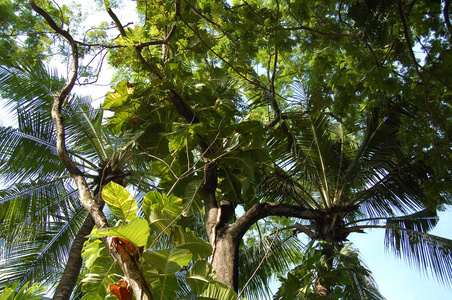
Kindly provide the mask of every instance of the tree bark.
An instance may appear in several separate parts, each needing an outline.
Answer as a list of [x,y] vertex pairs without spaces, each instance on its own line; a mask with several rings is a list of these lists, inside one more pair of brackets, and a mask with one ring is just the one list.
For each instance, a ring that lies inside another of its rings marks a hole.
[[65,300],[70,299],[73,289],[77,281],[83,261],[81,255],[82,250],[84,242],[87,240],[86,236],[89,235],[95,223],[91,215],[88,215],[85,220],[75,237],[71,246],[66,265],[63,275],[56,290],[52,299],[55,300]]
[[221,282],[232,288],[236,292],[238,293],[238,274],[239,276],[238,264],[239,250],[240,240],[237,240],[226,227],[217,231],[216,249],[214,258],[212,262],[213,269],[216,271],[216,279]]

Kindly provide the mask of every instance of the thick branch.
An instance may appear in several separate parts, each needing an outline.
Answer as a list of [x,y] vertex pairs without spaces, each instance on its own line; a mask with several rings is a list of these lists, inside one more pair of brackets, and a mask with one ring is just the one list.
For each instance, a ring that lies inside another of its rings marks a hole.
[[363,35],[362,31],[358,31],[354,33],[344,33],[330,32],[326,32],[320,31],[316,29],[304,26],[297,26],[299,27],[282,28],[282,30],[289,31],[295,31],[304,30],[316,33],[324,36],[337,37],[344,37],[359,38]]
[[219,211],[218,204],[216,200],[215,194],[217,186],[217,165],[215,164],[210,165],[206,164],[204,183],[202,190],[202,194],[204,202],[205,210],[206,229],[210,241],[213,246],[215,243],[215,228]]
[[321,218],[325,213],[319,210],[306,209],[299,206],[292,205],[279,203],[270,203],[266,202],[264,203],[260,203],[255,205],[249,210],[241,217],[228,229],[233,236],[237,239],[240,240],[250,227],[254,224],[259,220],[264,218],[270,216],[293,217],[303,219],[316,219]]
[[72,243],[68,257],[67,263],[61,279],[58,286],[52,299],[55,300],[64,300],[69,299],[71,295],[78,278],[83,261],[81,255],[82,250],[84,242],[87,240],[86,236],[89,235],[94,225],[94,221],[90,214],[88,215],[81,227],[77,233]]

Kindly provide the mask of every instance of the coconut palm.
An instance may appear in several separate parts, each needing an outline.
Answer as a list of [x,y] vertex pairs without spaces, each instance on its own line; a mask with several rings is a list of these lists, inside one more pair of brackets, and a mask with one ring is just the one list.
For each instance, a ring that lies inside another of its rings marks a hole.
[[[69,262],[75,264],[66,268],[72,283],[64,282],[59,286],[66,287],[66,294],[70,295],[82,263],[80,254],[85,238],[95,224],[78,199],[78,192],[56,153],[54,125],[50,115],[53,92],[61,88],[62,82],[55,73],[49,72],[40,61],[33,66],[13,65],[8,67],[3,66],[0,70],[0,89],[5,102],[17,115],[17,126],[0,128],[0,174],[5,187],[0,192],[0,240],[3,245],[1,257],[0,289],[8,282],[21,280],[21,285],[28,281],[45,283],[50,288],[59,282],[65,266]],[[121,139],[110,134],[107,127],[103,126],[103,110],[93,109],[87,100],[73,96],[65,104],[63,112],[66,124],[66,141],[69,152],[76,164],[90,181],[91,191],[97,198],[100,194],[100,189],[111,180],[124,185],[130,180],[140,189],[149,190],[151,182],[148,176],[141,174],[140,163],[135,162],[130,146],[136,137],[124,135]]]
[[[451,201],[449,195],[425,188],[433,177],[433,173],[420,158],[404,154],[399,135],[400,118],[405,114],[396,104],[386,108],[373,109],[363,127],[362,134],[348,134],[342,123],[327,114],[311,115],[307,113],[301,117],[299,113],[285,121],[275,133],[271,150],[276,162],[275,170],[267,176],[260,188],[267,200],[296,204],[304,207],[322,211],[325,215],[319,219],[302,222],[296,225],[297,232],[306,234],[311,242],[311,250],[304,253],[304,262],[290,273],[278,295],[283,299],[294,279],[300,285],[290,295],[297,297],[311,293],[330,297],[339,295],[348,299],[362,299],[363,295],[372,299],[382,298],[374,287],[369,273],[357,256],[348,253],[348,262],[342,254],[351,251],[346,238],[352,233],[359,233],[369,228],[380,228],[386,230],[385,244],[397,254],[424,271],[429,272],[445,283],[451,283],[452,267],[452,241],[428,234],[437,222],[436,210]],[[330,276],[341,268],[345,271],[335,276]],[[319,260],[324,263],[315,265]]]

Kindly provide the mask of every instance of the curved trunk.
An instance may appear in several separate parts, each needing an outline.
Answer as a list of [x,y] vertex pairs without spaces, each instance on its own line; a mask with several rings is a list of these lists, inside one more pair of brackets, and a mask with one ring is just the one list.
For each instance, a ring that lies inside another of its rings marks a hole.
[[71,246],[66,266],[64,270],[63,275],[52,299],[55,300],[65,300],[70,299],[73,289],[77,281],[83,261],[82,260],[81,254],[84,242],[86,241],[86,236],[89,235],[95,223],[92,217],[88,214],[84,222],[79,230],[76,235]]

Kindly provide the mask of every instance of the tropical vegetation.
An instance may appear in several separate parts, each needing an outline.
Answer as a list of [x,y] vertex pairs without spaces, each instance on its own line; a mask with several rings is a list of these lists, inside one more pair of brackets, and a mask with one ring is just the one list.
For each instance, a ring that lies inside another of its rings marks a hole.
[[[430,234],[439,221],[438,214],[451,204],[451,68],[452,58],[449,1],[412,0],[343,1],[239,0],[230,1],[192,0],[159,1],[155,0],[76,2],[39,0],[3,0],[0,5],[0,91],[4,107],[15,114],[14,125],[0,127],[0,173],[3,186],[0,192],[0,299],[39,299],[44,293],[62,299],[385,299],[349,237],[372,229],[385,231],[385,247],[445,285],[452,284],[452,240]],[[91,96],[108,66],[114,70],[111,86],[100,107],[93,106]],[[271,284],[278,277],[279,288],[272,292]]]

